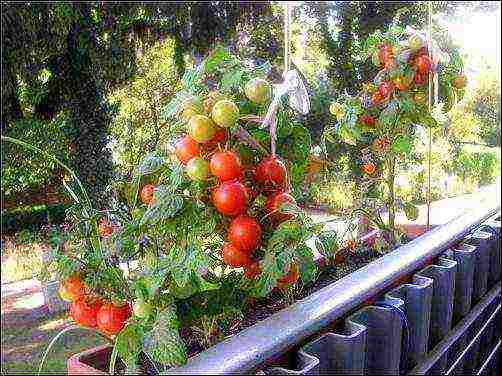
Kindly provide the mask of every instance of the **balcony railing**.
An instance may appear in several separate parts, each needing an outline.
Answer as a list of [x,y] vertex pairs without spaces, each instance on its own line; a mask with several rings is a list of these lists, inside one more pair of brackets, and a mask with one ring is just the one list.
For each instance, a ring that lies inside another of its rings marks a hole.
[[[500,204],[483,206],[431,231],[283,310],[190,359],[186,366],[169,370],[169,374],[247,374],[251,373],[292,374],[323,374],[328,373],[351,374],[445,373],[485,371],[495,365],[500,347],[500,306]],[[345,319],[345,330],[341,333],[326,333],[326,329],[341,318]],[[395,281],[408,278],[412,282],[395,287]],[[369,298],[375,303],[360,308]],[[293,361],[287,362],[281,361],[285,354]]]

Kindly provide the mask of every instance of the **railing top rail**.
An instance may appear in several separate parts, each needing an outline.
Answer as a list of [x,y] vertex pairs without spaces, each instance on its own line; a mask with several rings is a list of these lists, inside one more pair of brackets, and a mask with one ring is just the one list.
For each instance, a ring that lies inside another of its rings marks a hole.
[[314,334],[368,299],[377,295],[387,288],[395,280],[420,268],[426,260],[430,260],[457,243],[484,221],[500,212],[500,202],[495,204],[481,206],[476,209],[430,231],[411,242],[406,244],[332,284],[312,294],[295,304],[248,328],[228,339],[191,358],[186,366],[169,370],[168,374],[249,374],[269,359],[282,353],[292,346],[299,343]]

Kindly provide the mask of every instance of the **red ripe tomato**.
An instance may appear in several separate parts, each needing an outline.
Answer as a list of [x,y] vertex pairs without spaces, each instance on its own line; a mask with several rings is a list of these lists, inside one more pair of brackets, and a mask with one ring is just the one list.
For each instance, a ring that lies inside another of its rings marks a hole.
[[287,172],[285,164],[275,155],[270,155],[264,159],[257,165],[255,175],[255,180],[260,183],[264,185],[265,190],[270,191],[281,189],[285,188]]
[[175,152],[178,159],[181,163],[186,165],[189,160],[199,155],[200,151],[199,144],[193,139],[189,136],[185,136],[185,137],[178,141],[175,146]]
[[393,81],[394,84],[397,89],[401,91],[405,91],[408,90],[408,84],[403,76],[399,76],[401,77],[396,77]]
[[85,295],[85,285],[79,275],[75,274],[73,274],[65,281],[64,286],[67,293],[71,299],[73,301],[74,301],[80,297]]
[[242,215],[232,220],[229,227],[228,234],[228,241],[234,246],[240,250],[250,255],[258,245],[261,237],[261,226],[252,218],[246,215]]
[[223,256],[223,260],[229,267],[236,268],[245,266],[250,265],[252,261],[248,254],[240,250],[230,243],[225,243],[223,247],[222,256]]
[[428,50],[429,49],[425,46],[421,48],[417,51],[416,56],[423,56],[421,55],[429,56]]
[[215,176],[221,181],[225,181],[234,179],[239,177],[242,173],[242,169],[240,161],[238,157],[234,152],[230,151],[222,151],[214,154],[210,161],[210,167],[211,173]]
[[416,58],[415,65],[419,73],[423,75],[427,74],[430,71],[431,67],[431,63],[429,57],[426,55],[421,55]]
[[418,72],[416,72],[414,76],[414,83],[418,86],[422,86],[425,82],[426,75],[423,75]]
[[379,90],[378,90],[374,92],[372,96],[372,100],[374,105],[378,105],[383,102],[384,98],[381,94]]
[[107,303],[102,305],[97,314],[97,327],[103,332],[109,335],[114,335],[118,333],[124,327],[127,320],[131,315],[131,310],[129,304],[125,304],[121,306],[116,306],[110,303]]
[[256,262],[252,262],[251,264],[244,267],[244,274],[246,278],[251,279],[252,279],[261,274],[261,270],[260,265],[258,261],[254,261]]
[[70,314],[74,321],[79,325],[90,327],[97,327],[97,314],[101,306],[101,302],[97,301],[92,303],[87,301],[85,297],[81,296],[74,301],[71,305],[70,310]]
[[394,85],[390,82],[384,82],[382,83],[381,83],[378,89],[378,90],[382,97],[387,97],[392,94],[392,93],[394,90]]
[[228,216],[235,216],[244,213],[248,199],[246,188],[242,183],[236,180],[222,182],[212,193],[212,200],[217,210],[221,213]]
[[389,70],[395,68],[396,66],[396,62],[394,57],[391,57],[387,59],[384,64],[385,69]]
[[141,189],[140,196],[143,203],[147,205],[151,204],[154,200],[154,196],[155,186],[151,184],[147,184]]
[[216,127],[216,131],[212,139],[206,143],[202,145],[202,149],[206,151],[210,151],[214,150],[217,145],[220,144],[225,143],[227,139],[227,132],[224,128]]
[[467,80],[465,76],[463,75],[459,75],[455,77],[454,82],[454,87],[458,88],[456,89],[461,89],[465,87],[467,83]]
[[98,229],[99,227],[99,232],[101,237],[105,237],[109,236],[114,232],[113,227],[112,227],[107,219],[103,219],[99,222]]
[[293,215],[283,213],[279,211],[282,205],[287,202],[292,203],[296,203],[295,199],[290,195],[284,192],[277,192],[268,197],[266,204],[266,210],[270,213],[274,213],[271,214],[272,218],[279,222],[285,221],[291,218]]
[[368,114],[363,114],[365,115],[362,115],[360,120],[363,125],[370,127],[374,127],[376,122],[375,118],[372,116]]
[[282,288],[295,283],[298,280],[299,276],[299,268],[297,264],[296,263],[292,263],[290,267],[290,269],[288,273],[280,279],[278,281],[278,288]]
[[365,173],[369,175],[371,175],[376,171],[376,167],[374,163],[368,162],[369,163],[364,163],[362,168]]

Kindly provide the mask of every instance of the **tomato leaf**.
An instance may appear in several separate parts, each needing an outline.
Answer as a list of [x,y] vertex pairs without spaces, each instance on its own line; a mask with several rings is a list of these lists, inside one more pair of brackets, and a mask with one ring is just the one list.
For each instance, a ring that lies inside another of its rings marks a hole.
[[[161,119],[166,120],[170,118],[174,118],[182,109],[184,102],[192,95],[185,91],[179,91],[162,110],[160,115]],[[187,74],[189,73],[184,73]]]
[[148,208],[141,220],[140,225],[143,225],[149,222],[154,223],[174,217],[182,208],[184,203],[184,199],[181,195],[172,193],[172,192],[169,186],[161,185],[156,187],[154,194],[154,201]]
[[180,366],[186,364],[187,360],[187,354],[185,345],[178,332],[179,324],[175,305],[170,305],[158,314],[152,329],[144,335],[143,342],[143,350],[154,360],[168,367]]
[[317,268],[314,260],[314,256],[311,248],[305,245],[301,245],[295,249],[295,255],[299,262],[300,278],[304,284],[310,282],[314,280]]
[[395,152],[400,153],[406,153],[408,156],[411,152],[411,138],[407,135],[398,135],[394,140],[392,144],[392,148]]
[[165,164],[165,160],[161,157],[155,153],[151,153],[145,156],[137,168],[137,175],[144,176],[142,175],[147,175],[155,173],[161,169]]
[[262,64],[258,66],[254,69],[254,75],[258,77],[265,78],[270,74],[272,67],[269,61],[267,61]]
[[235,68],[237,69],[234,69],[224,73],[221,80],[221,91],[225,92],[229,91],[234,88],[239,86],[240,83],[244,74],[243,70],[239,68]]
[[123,328],[117,335],[115,342],[115,347],[118,354],[127,367],[133,367],[137,364],[138,357],[142,347],[142,341],[143,331],[140,325],[135,323],[130,323]]
[[277,285],[278,280],[287,273],[291,265],[292,253],[290,249],[284,249],[279,254],[272,251],[267,251],[264,258],[260,263],[260,265],[262,272],[258,281],[254,292],[257,297],[263,297],[269,294]]

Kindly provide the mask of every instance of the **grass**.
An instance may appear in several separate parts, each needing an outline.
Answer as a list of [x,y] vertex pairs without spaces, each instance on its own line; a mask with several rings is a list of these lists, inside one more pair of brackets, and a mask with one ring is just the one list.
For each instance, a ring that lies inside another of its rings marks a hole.
[[[48,344],[55,335],[69,324],[66,313],[51,317],[41,317],[32,321],[19,323],[15,322],[7,324],[2,321],[1,350],[2,348],[1,374],[34,374],[38,372],[39,363]],[[81,331],[70,331],[59,340],[48,355],[42,374],[66,374],[66,361],[71,355],[105,343],[103,339],[92,333]]]

